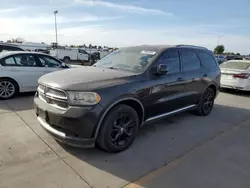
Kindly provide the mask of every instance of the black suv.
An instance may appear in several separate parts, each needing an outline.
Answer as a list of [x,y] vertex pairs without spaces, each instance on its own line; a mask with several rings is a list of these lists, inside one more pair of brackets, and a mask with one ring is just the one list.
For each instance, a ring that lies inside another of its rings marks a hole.
[[8,44],[0,43],[0,52],[5,51],[25,51],[25,50],[15,45]]
[[124,150],[130,146],[134,140],[139,130],[146,124],[173,114],[185,111],[190,110],[201,116],[205,116],[209,114],[213,108],[214,100],[219,91],[221,73],[217,62],[212,52],[205,48],[201,47],[186,45],[164,46],[140,46],[121,48],[98,61],[94,66],[63,70],[45,75],[40,78],[37,92],[34,99],[38,120],[43,128],[51,134],[56,139],[62,142],[73,146],[84,147],[92,147],[96,144],[100,147],[110,152],[119,152]]

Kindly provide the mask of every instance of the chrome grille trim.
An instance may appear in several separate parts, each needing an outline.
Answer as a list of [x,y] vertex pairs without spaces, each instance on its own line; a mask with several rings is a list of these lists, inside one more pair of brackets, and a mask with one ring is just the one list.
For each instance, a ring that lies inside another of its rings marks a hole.
[[67,94],[65,91],[58,89],[47,86],[41,85],[39,84],[38,88],[37,89],[38,93],[38,97],[45,102],[54,107],[62,110],[66,110],[69,106],[69,102]]

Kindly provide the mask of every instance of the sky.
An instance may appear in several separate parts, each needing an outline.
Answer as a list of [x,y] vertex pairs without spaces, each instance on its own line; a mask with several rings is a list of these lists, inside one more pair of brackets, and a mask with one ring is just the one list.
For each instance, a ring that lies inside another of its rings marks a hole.
[[80,45],[84,44],[105,45],[116,47],[147,44],[181,44],[200,45],[212,49],[219,43],[225,46],[226,51],[244,54],[250,54],[250,0],[155,0],[1,0],[0,11],[0,41],[5,41],[12,38],[22,37],[29,42],[43,42],[50,43],[55,42],[54,10],[58,11],[57,17],[58,33],[58,43],[62,45]]

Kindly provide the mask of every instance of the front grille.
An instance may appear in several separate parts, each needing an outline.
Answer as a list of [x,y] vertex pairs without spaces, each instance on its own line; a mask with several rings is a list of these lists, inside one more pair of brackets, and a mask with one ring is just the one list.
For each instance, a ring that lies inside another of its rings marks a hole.
[[42,85],[39,85],[37,91],[38,89],[38,95],[40,99],[49,104],[57,108],[63,109],[67,109],[69,105],[68,98],[66,92],[65,92],[61,90],[57,89]]

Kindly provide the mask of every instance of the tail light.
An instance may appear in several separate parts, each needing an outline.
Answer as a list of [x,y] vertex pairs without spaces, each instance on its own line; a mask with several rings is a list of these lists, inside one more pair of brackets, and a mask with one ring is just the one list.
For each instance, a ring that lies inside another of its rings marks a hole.
[[233,78],[247,79],[249,78],[250,74],[248,73],[242,73],[240,74],[233,74]]

